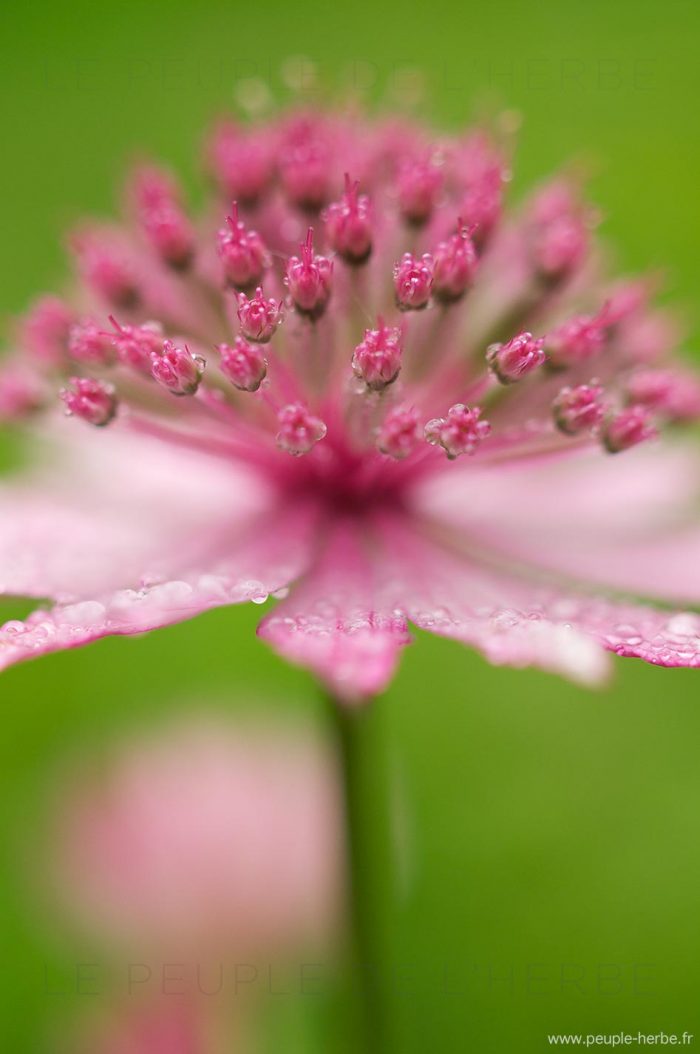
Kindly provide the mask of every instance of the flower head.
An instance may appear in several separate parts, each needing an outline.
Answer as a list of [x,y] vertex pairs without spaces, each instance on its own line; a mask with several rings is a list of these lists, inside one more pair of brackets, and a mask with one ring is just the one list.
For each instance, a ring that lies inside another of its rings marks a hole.
[[[674,362],[675,326],[651,304],[652,281],[609,281],[591,261],[592,213],[570,181],[557,178],[505,219],[508,152],[499,137],[484,129],[439,141],[428,129],[362,117],[305,111],[249,127],[219,125],[206,149],[218,196],[205,216],[229,216],[219,233],[190,216],[175,184],[156,169],[137,179],[123,225],[85,224],[72,243],[81,281],[75,303],[44,297],[20,323],[10,365],[20,381],[6,387],[7,415],[45,421],[39,409],[60,386],[68,414],[107,428],[89,430],[45,415],[54,448],[66,454],[39,478],[31,501],[26,488],[0,491],[3,590],[56,601],[0,628],[0,665],[114,634],[143,632],[219,605],[288,594],[264,618],[259,633],[281,654],[312,669],[338,696],[355,702],[384,688],[409,637],[409,623],[470,643],[496,663],[534,664],[590,682],[605,674],[605,650],[665,665],[700,666],[700,621],[667,606],[699,604],[700,531],[693,517],[696,454],[663,441],[664,428],[698,418],[700,385],[693,371]],[[189,252],[173,252],[174,233],[187,234]]]

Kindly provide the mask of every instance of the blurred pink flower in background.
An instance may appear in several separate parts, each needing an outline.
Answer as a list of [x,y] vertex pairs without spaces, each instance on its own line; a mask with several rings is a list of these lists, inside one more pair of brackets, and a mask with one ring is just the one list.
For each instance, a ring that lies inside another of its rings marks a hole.
[[225,1041],[216,1035],[210,1019],[211,1015],[201,1008],[169,998],[160,998],[144,1003],[134,1000],[117,1003],[95,1021],[84,1027],[80,1036],[71,1040],[70,1054],[241,1054],[243,1049],[252,1050],[236,1041],[227,1027]]
[[64,790],[56,837],[57,886],[72,917],[86,930],[125,950],[189,957],[189,963],[219,954],[243,962],[246,956],[277,958],[327,941],[337,922],[341,896],[341,847],[340,806],[332,758],[317,741],[299,733],[198,718],[180,722],[157,735],[134,740],[115,755],[103,771]]
[[[256,1008],[270,984],[279,992],[282,977],[298,983],[305,954],[335,954],[332,947],[340,929],[343,888],[339,790],[330,752],[316,738],[298,729],[199,717],[177,722],[116,748],[100,772],[72,774],[69,783],[59,787],[51,847],[52,903],[58,901],[71,926],[102,948],[106,961],[116,965],[111,974],[104,970],[98,996],[71,1039],[70,1054],[215,1054],[258,1049]],[[117,980],[126,975],[125,994]]]
[[60,388],[70,422],[46,421],[42,431],[52,455],[32,475],[6,485],[0,495],[1,591],[55,602],[0,628],[0,666],[114,634],[140,633],[228,603],[282,599],[261,623],[260,634],[282,655],[313,670],[340,698],[355,701],[385,688],[413,625],[477,646],[492,662],[539,666],[592,684],[606,675],[605,650],[667,666],[700,665],[700,618],[681,609],[700,600],[700,532],[694,507],[699,480],[697,451],[656,437],[663,426],[690,422],[700,414],[700,382],[672,358],[678,334],[672,321],[651,306],[649,281],[609,282],[592,231],[595,218],[572,179],[556,178],[511,212],[503,208],[510,153],[500,132],[478,129],[446,137],[411,122],[320,111],[285,114],[265,126],[220,125],[209,140],[206,158],[218,191],[199,221],[190,218],[174,178],[152,165],[138,170],[129,183],[124,224],[85,224],[71,239],[78,283],[67,301],[48,296],[32,307],[17,336],[24,372],[0,384],[8,417],[28,416],[48,390]]

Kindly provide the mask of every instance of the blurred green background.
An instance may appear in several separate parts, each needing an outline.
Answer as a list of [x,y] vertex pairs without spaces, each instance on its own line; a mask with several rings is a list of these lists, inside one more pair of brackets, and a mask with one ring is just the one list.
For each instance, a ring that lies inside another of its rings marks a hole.
[[[495,670],[457,644],[423,637],[405,656],[400,675],[374,714],[376,783],[400,783],[407,815],[397,875],[377,875],[378,924],[389,967],[396,1052],[471,1050],[480,1054],[524,1054],[547,1050],[546,1035],[553,1032],[695,1032],[700,1045],[700,871],[697,674],[619,662],[614,687],[594,695],[539,673]],[[458,127],[483,99],[519,109],[525,118],[516,165],[516,191],[573,155],[591,161],[593,188],[624,268],[665,267],[672,297],[686,308],[697,336],[700,269],[698,5],[689,1],[495,2],[470,6],[447,0],[433,7],[390,2],[229,4],[188,0],[40,4],[29,0],[4,11],[0,90],[4,106],[0,201],[2,228],[0,306],[7,317],[62,276],[61,232],[79,213],[110,209],[126,157],[142,148],[173,163],[194,183],[198,145],[206,119],[231,103],[234,81],[255,73],[278,83],[280,63],[291,54],[309,55],[329,81],[357,62],[376,72],[380,84],[402,67],[420,68],[430,85],[428,112],[447,127]],[[43,993],[43,964],[58,952],[38,919],[23,859],[45,808],[53,773],[76,748],[96,749],[139,720],[210,695],[234,711],[252,706],[316,710],[312,680],[278,661],[253,637],[259,609],[225,609],[139,640],[111,640],[11,670],[0,679],[2,738],[0,746],[0,987],[0,1051],[43,1052],[48,1021],[63,1009]],[[270,1051],[328,1050],[309,1006],[275,1006]],[[564,964],[581,983],[560,988],[559,975]],[[385,831],[380,817],[374,837],[381,846]]]

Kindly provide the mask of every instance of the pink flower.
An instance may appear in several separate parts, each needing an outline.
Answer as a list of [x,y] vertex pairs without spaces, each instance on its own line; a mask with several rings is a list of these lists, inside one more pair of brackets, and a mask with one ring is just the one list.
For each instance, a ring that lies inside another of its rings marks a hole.
[[341,905],[340,801],[332,763],[317,743],[302,733],[256,726],[233,726],[220,719],[187,718],[166,729],[123,746],[94,776],[72,777],[56,815],[52,883],[60,902],[83,931],[116,948],[169,961],[168,956],[180,956],[190,964],[224,955],[238,962],[250,957],[279,956],[326,940],[335,928]]
[[[210,162],[224,195],[207,209],[224,219],[235,192],[245,232],[253,221],[271,261],[256,292],[233,292],[217,261],[216,223],[197,225],[191,265],[177,273],[144,243],[141,228],[88,226],[75,248],[84,282],[78,301],[95,325],[76,346],[74,308],[54,303],[18,335],[46,389],[62,374],[113,386],[121,409],[106,429],[46,420],[52,464],[1,493],[2,591],[54,601],[0,629],[0,666],[112,634],[140,633],[224,604],[278,597],[259,632],[282,655],[309,667],[343,699],[357,700],[383,690],[393,673],[411,623],[474,645],[496,663],[536,665],[591,682],[605,675],[605,650],[667,666],[700,666],[700,617],[682,611],[700,602],[700,533],[695,512],[698,455],[676,438],[648,442],[662,427],[698,417],[697,378],[672,362],[673,327],[650,306],[651,282],[607,282],[591,252],[590,214],[577,189],[558,178],[521,211],[501,221],[507,162],[486,131],[439,144],[439,180],[420,166],[435,155],[428,131],[350,116],[304,113],[245,131],[227,126],[210,147]],[[166,342],[207,358],[206,368],[179,354],[161,364],[190,397],[174,400],[151,375]],[[113,355],[99,336],[109,332]]]
[[[79,1054],[207,1054],[213,1041],[212,1009],[201,1000],[197,1006],[192,1000],[175,999],[171,996],[154,997],[150,1001],[132,997],[118,1002],[106,1013],[102,1012],[99,1020],[83,1028],[73,1039],[71,1048]],[[232,1042],[230,1026],[226,1031],[226,1041]],[[235,1049],[245,1050],[244,1045]]]

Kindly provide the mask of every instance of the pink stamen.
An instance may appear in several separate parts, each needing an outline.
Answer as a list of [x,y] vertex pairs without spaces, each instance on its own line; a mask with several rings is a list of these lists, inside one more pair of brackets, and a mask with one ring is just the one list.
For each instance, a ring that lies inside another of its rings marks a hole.
[[301,403],[293,403],[282,408],[278,414],[279,430],[276,437],[277,443],[281,449],[294,456],[300,456],[307,453],[320,441],[327,435],[327,426],[321,419],[311,414],[307,407]]
[[194,395],[198,388],[201,381],[205,365],[205,361],[201,356],[193,354],[187,346],[179,347],[169,340],[163,342],[161,351],[152,353],[151,366],[151,371],[154,378],[165,388],[176,396],[185,396]]
[[549,281],[560,281],[572,273],[584,259],[588,246],[588,231],[583,208],[576,199],[573,189],[563,181],[558,181],[543,189],[533,202],[530,210],[531,230],[531,247],[533,263],[541,275]]
[[262,288],[258,287],[255,292],[254,296],[249,298],[245,293],[240,293],[238,297],[238,309],[237,313],[243,334],[247,339],[259,343],[266,343],[270,341],[282,319],[282,303],[274,300],[265,298]]
[[568,435],[575,435],[596,429],[602,421],[605,410],[603,403],[603,388],[594,382],[590,384],[563,388],[553,402],[552,408],[555,424],[560,431]]
[[114,418],[117,408],[117,400],[114,388],[111,384],[90,378],[82,378],[74,377],[69,379],[69,385],[61,390],[59,394],[66,407],[66,415],[79,417],[93,426],[104,427]]
[[421,439],[418,411],[413,407],[396,407],[387,414],[377,434],[377,447],[380,452],[397,460],[403,460],[407,458],[413,453]]
[[30,368],[20,361],[4,361],[0,370],[0,421],[18,421],[42,408],[45,400],[45,392],[39,376]]
[[170,174],[154,166],[146,166],[136,172],[133,191],[136,202],[137,218],[148,241],[163,262],[176,269],[184,269],[191,263],[195,248],[194,230],[181,205],[177,184]]
[[458,222],[458,231],[447,240],[440,243],[433,254],[433,272],[434,276],[433,291],[435,298],[443,303],[450,303],[460,299],[473,282],[478,264],[476,249],[470,235],[470,229],[464,226],[460,218]]
[[400,262],[394,266],[394,283],[397,306],[403,311],[424,309],[428,303],[433,289],[433,258],[428,253],[418,258],[411,253],[405,253]]
[[347,172],[345,178],[345,192],[339,201],[328,206],[323,215],[326,233],[330,247],[347,263],[357,265],[366,262],[372,251],[373,235],[369,209],[369,200],[367,196],[358,194],[359,182],[352,183]]
[[111,365],[115,359],[114,336],[106,331],[93,319],[85,318],[71,326],[68,339],[68,353],[73,360],[92,365]]
[[313,254],[313,228],[309,227],[305,241],[300,248],[300,256],[294,256],[289,259],[286,272],[286,282],[295,307],[299,312],[313,319],[319,318],[326,310],[332,289],[333,263],[325,257]]
[[223,123],[216,129],[209,145],[209,158],[214,177],[226,198],[233,199],[250,206],[257,204],[270,185],[272,177],[274,141],[265,131],[247,131],[231,123]]
[[75,318],[75,313],[63,300],[54,296],[43,296],[34,304],[23,320],[21,335],[22,342],[32,356],[40,363],[50,366],[60,365],[65,358],[70,328]]
[[327,138],[315,120],[303,118],[295,122],[287,134],[287,142],[282,151],[280,163],[280,175],[283,189],[290,203],[308,212],[316,212],[322,208],[329,199],[332,182],[332,173],[329,148]]
[[480,420],[481,408],[477,407],[471,409],[462,403],[453,405],[449,410],[446,417],[433,419],[426,424],[424,434],[430,444],[442,446],[449,460],[453,460],[463,454],[471,455],[475,453],[479,445],[490,433],[491,427],[488,421]]
[[540,338],[535,339],[530,332],[522,332],[505,343],[492,345],[487,349],[486,360],[494,376],[498,379],[500,383],[506,385],[518,382],[528,374],[543,364],[545,360],[545,355],[543,350],[544,340]]
[[434,210],[444,183],[444,174],[440,166],[432,159],[414,159],[406,160],[400,167],[397,178],[397,188],[399,209],[404,220],[412,226],[422,226],[428,221]]
[[150,374],[153,355],[160,354],[163,348],[163,330],[158,322],[150,322],[139,325],[122,325],[110,314],[109,320],[115,331],[115,335],[111,339],[118,359],[121,364],[142,373]]
[[219,230],[217,238],[217,249],[223,267],[225,282],[237,290],[245,291],[258,285],[266,268],[270,266],[270,258],[262,238],[256,231],[248,231],[243,222],[239,221],[237,203],[233,202],[231,214],[226,217],[227,228]]
[[564,369],[584,362],[596,356],[604,349],[607,339],[605,324],[601,315],[594,317],[581,315],[571,318],[545,336],[545,348],[548,365],[554,369]]
[[677,370],[648,368],[639,370],[631,375],[626,384],[625,391],[627,399],[630,403],[644,406],[671,421],[692,421],[700,418],[700,378],[689,372]]
[[121,250],[98,232],[86,232],[75,237],[72,244],[83,279],[96,295],[116,308],[133,309],[140,301],[140,292],[137,280],[130,264]]
[[352,367],[357,377],[364,381],[368,388],[375,391],[381,391],[396,380],[401,368],[402,344],[402,334],[399,328],[387,327],[380,316],[377,329],[365,331],[364,339],[355,349],[352,361]]
[[233,346],[221,344],[216,347],[221,357],[220,363],[221,369],[224,374],[236,388],[242,391],[253,392],[258,390],[267,373],[267,361],[259,346],[250,344],[242,337],[238,336],[235,340]]
[[604,425],[601,434],[602,444],[609,453],[617,453],[628,449],[642,442],[656,437],[658,433],[652,422],[650,412],[646,407],[635,405],[621,411],[607,420]]

